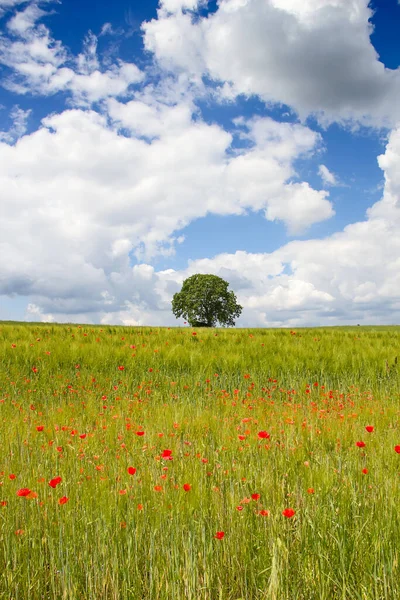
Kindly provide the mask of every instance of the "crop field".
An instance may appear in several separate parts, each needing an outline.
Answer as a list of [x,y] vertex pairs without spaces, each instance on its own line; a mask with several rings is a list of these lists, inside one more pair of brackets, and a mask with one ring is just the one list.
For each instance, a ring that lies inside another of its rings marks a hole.
[[400,354],[400,329],[395,327],[368,327],[277,330],[154,328],[0,323],[0,600],[184,600],[375,600],[400,598],[400,382],[397,359]]

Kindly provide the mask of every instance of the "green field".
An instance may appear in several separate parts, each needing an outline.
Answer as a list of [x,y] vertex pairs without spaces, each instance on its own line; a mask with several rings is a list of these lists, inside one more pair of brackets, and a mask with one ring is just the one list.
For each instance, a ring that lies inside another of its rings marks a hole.
[[397,359],[400,354],[400,327],[368,327],[282,330],[129,328],[124,327],[0,323],[0,600],[98,600],[102,599],[167,600],[359,600],[400,598],[400,452],[400,382]]

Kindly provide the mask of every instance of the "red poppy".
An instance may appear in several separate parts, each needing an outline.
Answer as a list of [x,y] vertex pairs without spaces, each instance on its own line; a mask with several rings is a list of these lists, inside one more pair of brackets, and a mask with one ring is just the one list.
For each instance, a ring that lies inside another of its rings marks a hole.
[[287,518],[292,518],[295,514],[295,510],[291,508],[288,508],[283,511],[282,510],[282,515]]
[[68,502],[69,498],[65,496],[64,496],[58,500],[58,503],[61,505],[66,504]]
[[128,474],[132,475],[136,475],[135,474],[137,470],[137,469],[133,467],[129,467],[127,470]]
[[217,531],[214,537],[215,537],[215,538],[220,540],[224,538],[225,534],[223,531]]
[[264,431],[260,431],[259,433],[258,431],[258,437],[261,439],[268,439],[270,438],[270,434],[268,432]]
[[261,516],[269,516],[269,511],[265,509],[261,509],[263,510],[260,510],[258,514]]
[[17,491],[17,496],[21,497],[25,497],[29,495],[31,492],[32,491],[28,488],[23,488]]
[[16,475],[14,474],[10,474],[9,477],[10,480],[14,480],[16,477]]
[[400,445],[396,445],[394,448],[395,452],[400,454]]
[[123,366],[118,366],[118,370],[123,371],[124,371],[125,367]]
[[166,460],[171,460],[173,459],[172,454],[172,450],[167,449],[163,451],[161,457]]
[[361,441],[357,441],[356,444],[356,446],[360,448],[364,448],[366,446],[365,442]]
[[62,478],[59,476],[54,478],[49,481],[49,486],[53,488],[57,488],[55,487],[62,482]]
[[312,494],[316,493],[315,492],[314,488],[308,488],[307,491],[307,493],[312,495]]
[[362,471],[363,474],[367,474],[368,473],[368,469],[367,468],[363,468]]
[[370,433],[374,431],[374,427],[370,425],[369,425],[365,427],[366,431]]
[[154,485],[154,490],[157,492],[161,492],[162,490],[162,486],[160,485],[156,485],[155,487]]
[[256,493],[255,493],[251,495],[251,497],[254,501],[258,501],[260,497],[260,494]]
[[79,435],[80,439],[85,439],[86,438],[86,434],[81,434]]
[[184,491],[188,492],[189,491],[191,490],[191,485],[187,483],[186,482],[183,486]]
[[244,435],[238,435],[238,439],[242,441],[246,439],[246,436]]
[[240,513],[243,509],[243,506],[241,505],[237,506],[236,508]]
[[38,426],[36,428],[38,432],[42,432],[44,430],[44,426],[42,425]]
[[7,505],[7,501],[1,501],[0,504],[1,507],[6,507]]
[[138,431],[137,430],[136,435],[140,436],[144,436],[145,434],[145,432],[143,431]]

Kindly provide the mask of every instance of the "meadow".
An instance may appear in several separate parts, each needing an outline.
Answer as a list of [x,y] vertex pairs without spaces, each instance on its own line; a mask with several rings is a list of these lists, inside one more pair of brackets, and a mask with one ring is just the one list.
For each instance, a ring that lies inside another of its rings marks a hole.
[[400,327],[371,327],[263,330],[122,327],[0,323],[0,600],[337,600],[375,600],[400,598],[400,382],[397,359],[400,355]]

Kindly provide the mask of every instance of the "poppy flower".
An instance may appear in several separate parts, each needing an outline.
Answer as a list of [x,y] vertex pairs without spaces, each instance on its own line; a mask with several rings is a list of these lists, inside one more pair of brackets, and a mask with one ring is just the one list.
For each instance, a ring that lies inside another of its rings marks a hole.
[[143,431],[138,431],[137,430],[136,435],[140,436],[144,436],[145,434],[145,432]]
[[21,497],[25,497],[29,495],[31,492],[32,491],[28,488],[21,488],[21,489],[17,491],[17,496]]
[[246,436],[244,435],[238,435],[238,439],[242,441],[246,439]]
[[10,480],[14,480],[16,477],[16,475],[14,474],[10,474],[9,477]]
[[400,445],[396,445],[394,448],[395,452],[400,454]]
[[187,483],[186,482],[183,486],[184,491],[188,492],[189,491],[191,490],[191,485]]
[[42,425],[38,426],[36,428],[38,432],[42,432],[44,430],[44,426]]
[[268,432],[264,431],[260,431],[259,433],[258,431],[258,437],[261,439],[268,439],[270,438],[270,434]]
[[223,531],[217,531],[214,537],[215,537],[215,538],[220,540],[224,538],[225,534]]
[[123,366],[118,366],[118,370],[123,371],[125,370],[125,367]]
[[292,518],[295,514],[295,510],[291,508],[288,508],[282,511],[282,515],[287,518]]
[[59,476],[54,478],[49,481],[49,486],[53,488],[57,488],[55,487],[62,482],[62,478]]
[[172,454],[172,450],[167,449],[163,451],[161,457],[166,460],[171,460],[173,459]]
[[129,467],[127,470],[128,474],[133,475],[136,473],[137,469],[133,467]]
[[364,448],[366,446],[365,442],[361,441],[357,441],[356,444],[356,446],[360,448]]
[[260,494],[256,493],[255,493],[251,495],[251,497],[254,501],[258,501],[260,497]]
[[365,427],[366,431],[370,433],[374,431],[374,427],[370,425],[369,425]]
[[69,498],[65,496],[64,496],[62,497],[58,500],[58,502],[61,506],[62,505],[67,503],[69,499]]
[[368,474],[368,469],[367,468],[363,468],[362,471],[363,474]]
[[241,505],[237,506],[236,508],[240,513],[243,509],[243,506]]
[[154,486],[154,491],[159,492],[163,491],[162,490],[162,486],[158,485]]
[[308,488],[307,491],[307,493],[311,495],[315,493],[315,492],[314,488]]
[[258,514],[261,516],[269,516],[269,511],[265,509],[263,509],[258,512]]

